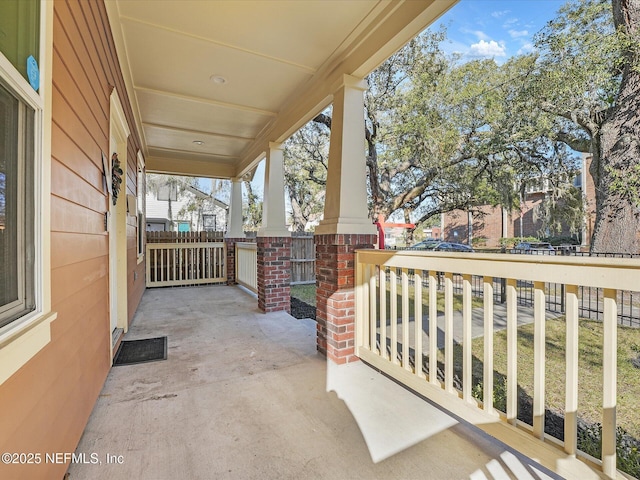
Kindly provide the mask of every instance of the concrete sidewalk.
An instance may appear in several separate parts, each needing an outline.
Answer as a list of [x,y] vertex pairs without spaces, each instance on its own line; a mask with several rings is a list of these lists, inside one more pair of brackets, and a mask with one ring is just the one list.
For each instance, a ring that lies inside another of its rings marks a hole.
[[549,478],[533,463],[516,455],[476,429],[463,424],[362,363],[340,366],[329,364],[315,349],[315,321],[297,320],[282,312],[267,314],[258,312],[255,298],[238,288],[221,286],[147,290],[126,340],[166,335],[168,339],[168,360],[112,368],[76,452],[100,459],[98,464],[72,464],[69,470],[70,480],[87,479],[135,480],[214,479],[378,479]]
[[[507,329],[507,322],[506,305],[493,304],[493,333]],[[476,338],[484,336],[484,311],[482,307],[472,309],[472,323],[472,338]],[[463,317],[461,311],[457,310],[453,312],[453,338],[455,343],[462,343],[463,337]],[[534,312],[533,308],[529,307],[518,306],[517,319],[517,327],[534,322]],[[445,326],[444,313],[439,312],[437,319],[437,342],[438,348],[444,348],[444,340],[445,336],[444,331]],[[429,315],[425,314],[422,319],[423,341],[423,345],[428,345],[429,319]],[[546,310],[545,317],[547,320],[562,316],[562,314]],[[414,325],[414,317],[410,317],[410,344],[413,345]],[[401,327],[399,324],[398,329],[398,335],[401,335]],[[387,326],[391,325],[388,320]]]

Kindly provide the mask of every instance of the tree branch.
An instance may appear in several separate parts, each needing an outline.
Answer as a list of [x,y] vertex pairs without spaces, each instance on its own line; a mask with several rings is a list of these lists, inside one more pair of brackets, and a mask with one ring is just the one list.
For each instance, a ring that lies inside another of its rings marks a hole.
[[591,149],[591,139],[581,138],[569,132],[560,131],[555,134],[555,140],[562,142],[566,144],[571,148],[576,151],[583,153],[589,153]]
[[596,135],[599,130],[601,123],[597,122],[596,119],[602,113],[596,112],[588,116],[586,116],[579,112],[572,110],[559,110],[556,106],[549,102],[543,102],[539,105],[541,110],[550,114],[559,116],[568,120],[578,125],[582,128],[592,137]]
[[330,129],[331,129],[331,125],[332,121],[331,117],[322,113],[320,113],[312,120],[315,122],[324,125]]

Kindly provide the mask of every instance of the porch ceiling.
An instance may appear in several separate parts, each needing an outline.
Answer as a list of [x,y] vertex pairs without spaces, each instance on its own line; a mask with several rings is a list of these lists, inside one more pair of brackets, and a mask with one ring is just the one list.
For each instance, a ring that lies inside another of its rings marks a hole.
[[120,62],[143,144],[148,171],[226,178],[239,177],[250,171],[263,156],[269,142],[281,142],[330,103],[332,93],[344,74],[363,77],[453,5],[457,0],[311,0],[299,1],[267,0],[183,0],[179,1],[107,0],[106,4]]

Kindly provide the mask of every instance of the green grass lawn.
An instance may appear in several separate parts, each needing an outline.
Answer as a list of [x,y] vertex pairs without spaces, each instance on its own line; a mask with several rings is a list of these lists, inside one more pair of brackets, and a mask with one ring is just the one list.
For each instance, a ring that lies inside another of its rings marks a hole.
[[[415,288],[413,285],[409,285],[408,289],[409,305],[409,314],[412,318],[415,310]],[[422,312],[424,316],[428,314],[429,301],[428,289],[424,288],[422,294]],[[453,294],[453,311],[462,311],[463,302],[463,298],[462,294]],[[439,312],[444,312],[445,301],[444,300],[444,292],[438,290],[437,295],[437,308]],[[472,308],[482,307],[483,303],[482,298],[472,296],[471,303]],[[398,285],[397,294],[397,302],[398,314],[400,315],[402,304],[401,288]],[[390,311],[390,292],[388,284],[387,287],[387,306],[386,310],[388,318]]]
[[316,288],[315,284],[306,284],[302,285],[292,285],[290,288],[291,292],[291,296],[296,298],[312,306],[316,306]]
[[[640,441],[640,370],[637,366],[640,362],[640,329],[618,326],[617,366],[618,370],[617,395],[617,426],[622,429],[618,433],[618,468],[636,477],[640,476],[640,453],[636,444],[626,445],[621,436],[622,431]],[[602,423],[602,384],[603,380],[602,357],[603,329],[601,321],[581,320],[579,331],[579,418],[595,426],[589,429],[589,435],[579,442],[579,448],[596,457],[600,457],[600,434],[596,424]],[[564,414],[565,392],[566,357],[565,353],[566,327],[564,318],[546,320],[546,359],[545,384],[547,408]],[[520,398],[533,398],[533,324],[518,327],[518,389]],[[506,330],[494,333],[494,406],[504,412],[506,399],[505,384],[507,369]],[[472,341],[474,394],[481,392],[483,361],[483,338],[477,338]],[[457,344],[454,348],[454,369],[461,378],[462,362],[462,348]],[[443,361],[443,352],[439,351],[439,361]]]
[[[602,346],[603,330],[601,321],[580,320],[579,336],[579,414],[583,419],[593,422],[601,422],[602,388]],[[640,342],[640,329],[629,328],[618,326],[618,400],[617,423],[635,437],[640,438],[640,370],[631,362],[637,358]],[[564,318],[546,320],[546,402],[548,407],[563,411],[565,402],[565,391],[566,359],[565,353],[566,327]],[[518,333],[518,376],[519,386],[529,396],[533,397],[533,324],[520,326]],[[494,371],[506,377],[507,360],[506,349],[506,331],[499,331],[494,334]],[[483,338],[473,340],[473,356],[482,360]],[[476,361],[474,367],[474,376],[482,378],[482,361]]]
[[[306,285],[291,285],[291,296],[296,298],[310,305],[316,306],[316,288],[315,284],[310,284]],[[409,300],[409,312],[412,317],[415,306],[414,294],[415,296],[415,287],[410,285],[408,290]],[[458,294],[453,294],[453,306],[454,310],[462,310],[462,295]],[[423,315],[428,313],[429,300],[426,288],[423,293],[422,301],[423,309]],[[438,292],[437,301],[439,311],[444,311],[444,292]],[[472,308],[483,306],[482,299],[477,297],[472,297]],[[400,285],[398,288],[398,293],[397,302],[398,312],[401,312],[402,301]],[[387,284],[387,316],[389,315],[390,295],[389,287]]]
[[[640,353],[640,329],[618,326],[617,366],[618,370],[617,395],[617,426],[636,439],[640,439],[640,370],[637,366]],[[603,328],[601,321],[581,320],[579,331],[579,416],[588,423],[596,424],[602,422],[602,383],[603,379],[602,358]],[[564,412],[566,363],[565,356],[566,325],[563,318],[546,320],[546,404],[549,409]],[[520,396],[533,397],[533,324],[518,327],[518,388]],[[504,389],[507,368],[506,331],[498,331],[494,335],[494,400],[496,408],[504,409],[505,396]],[[636,477],[640,476],[640,454],[636,445],[625,446],[619,435],[618,440],[618,468]],[[482,378],[483,338],[476,338],[472,342],[474,386],[480,384]],[[599,458],[600,454],[600,441],[598,427],[590,428],[591,436],[580,442],[578,447]],[[455,370],[461,372],[462,348],[456,345],[454,353]]]

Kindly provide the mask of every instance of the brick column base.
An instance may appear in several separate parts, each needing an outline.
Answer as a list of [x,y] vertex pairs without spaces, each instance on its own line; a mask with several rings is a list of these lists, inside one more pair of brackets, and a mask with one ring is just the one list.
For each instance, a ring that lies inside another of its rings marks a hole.
[[235,274],[236,274],[235,251],[235,244],[239,242],[251,242],[255,241],[254,239],[240,238],[225,238],[224,240],[227,248],[226,257],[227,285],[237,285]]
[[284,311],[290,313],[290,284],[291,268],[290,264],[291,246],[291,237],[257,237],[257,268],[258,290],[258,306],[263,312]]
[[314,236],[316,248],[316,310],[317,332],[317,350],[338,364],[348,363],[358,360],[355,354],[355,294],[354,290],[355,274],[355,249],[373,248],[377,238],[375,234],[325,234]]

